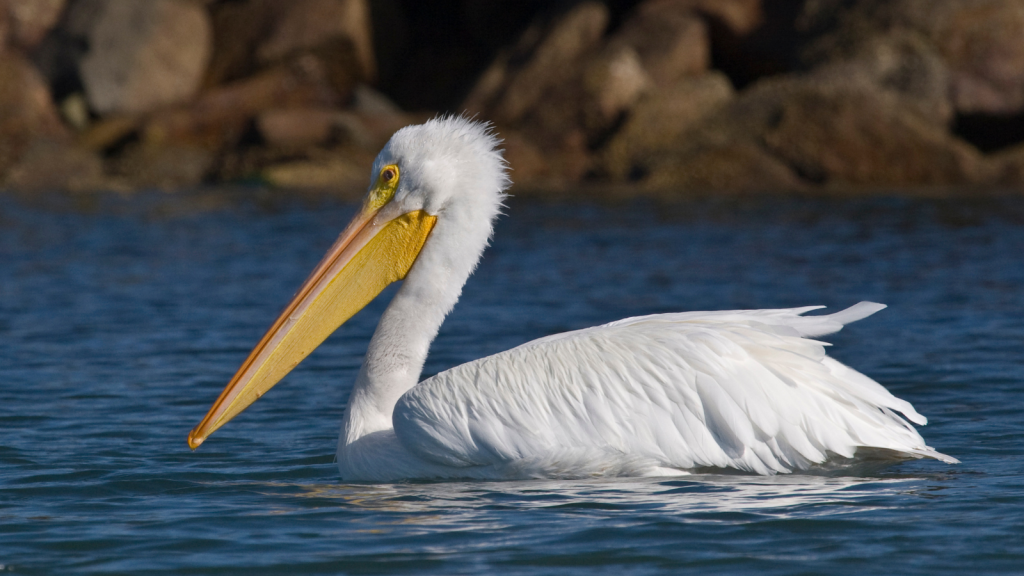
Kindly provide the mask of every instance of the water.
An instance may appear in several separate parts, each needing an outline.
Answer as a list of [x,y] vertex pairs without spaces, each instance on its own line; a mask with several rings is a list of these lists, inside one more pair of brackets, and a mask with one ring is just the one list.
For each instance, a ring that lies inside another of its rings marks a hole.
[[75,201],[57,195],[32,202],[0,197],[0,565],[19,574],[618,574],[733,573],[737,574],[1024,573],[1024,435],[1020,427],[1024,387],[1024,201],[852,200],[764,199],[602,205],[513,202],[490,248],[432,349],[427,374],[549,334],[633,315],[670,311],[828,304],[833,309],[867,299],[887,303],[890,308],[831,337],[834,356],[868,372],[931,419],[922,432],[931,445],[964,461],[959,467],[917,460],[868,475],[754,477],[742,475],[697,475],[683,479],[362,485],[341,483],[332,459],[344,401],[387,294],[346,325],[273,391],[192,453],[184,443],[187,434],[354,211],[349,204],[216,194],[183,198],[160,195]]

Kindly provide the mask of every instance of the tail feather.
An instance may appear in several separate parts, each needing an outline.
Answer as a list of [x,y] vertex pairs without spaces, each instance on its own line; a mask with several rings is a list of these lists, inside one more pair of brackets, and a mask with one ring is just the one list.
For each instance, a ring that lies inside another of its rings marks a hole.
[[812,316],[800,316],[799,321],[792,324],[793,328],[797,329],[802,336],[814,338],[837,332],[845,325],[865,318],[885,308],[887,305],[864,301],[854,305],[844,310],[828,315]]

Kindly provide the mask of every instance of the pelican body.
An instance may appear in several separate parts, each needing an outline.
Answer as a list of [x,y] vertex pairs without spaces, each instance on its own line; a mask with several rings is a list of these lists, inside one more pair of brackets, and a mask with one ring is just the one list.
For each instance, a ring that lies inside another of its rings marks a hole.
[[836,456],[852,458],[863,448],[901,458],[934,458],[951,464],[958,461],[930,448],[907,419],[922,426],[927,420],[872,379],[828,357],[819,338],[885,307],[867,302],[831,315],[803,315],[814,308],[682,313],[638,317],[536,340],[418,381],[429,347],[488,243],[510,180],[497,140],[486,125],[459,117],[444,117],[397,131],[374,161],[369,190],[360,210],[187,439],[193,449],[271,388],[334,331],[393,282],[404,279],[372,337],[344,413],[337,455],[341,476],[347,481],[388,481],[415,479],[680,475],[696,469],[729,468],[759,474],[787,473],[813,468]]

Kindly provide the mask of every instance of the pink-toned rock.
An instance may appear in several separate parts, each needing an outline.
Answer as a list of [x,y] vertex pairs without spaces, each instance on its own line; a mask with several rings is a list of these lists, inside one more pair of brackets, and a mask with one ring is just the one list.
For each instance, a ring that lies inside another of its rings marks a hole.
[[642,3],[622,26],[609,42],[611,46],[627,46],[635,50],[644,69],[658,86],[663,87],[669,85],[682,76],[702,73],[709,68],[710,60],[710,47],[706,23],[692,11],[694,2],[656,0]]
[[0,53],[0,175],[18,161],[31,142],[41,138],[59,142],[70,142],[70,136],[66,128],[62,125],[46,84],[34,67],[22,57],[11,53]]
[[29,49],[36,47],[50,30],[56,25],[62,14],[66,4],[66,0],[4,0],[0,5],[0,10],[4,9],[2,4],[6,1],[12,43],[22,48]]
[[313,48],[335,38],[346,38],[353,44],[364,78],[372,78],[377,73],[373,50],[369,7],[366,0],[294,0],[279,6],[277,19],[272,25],[269,35],[256,50],[257,58],[266,63],[275,62],[296,51]]
[[90,105],[100,114],[121,113],[144,113],[162,106],[188,101],[196,94],[211,53],[212,35],[208,14],[203,6],[186,0],[104,0],[92,2],[94,12],[87,20],[90,25],[87,35],[89,50],[80,63],[80,73]]

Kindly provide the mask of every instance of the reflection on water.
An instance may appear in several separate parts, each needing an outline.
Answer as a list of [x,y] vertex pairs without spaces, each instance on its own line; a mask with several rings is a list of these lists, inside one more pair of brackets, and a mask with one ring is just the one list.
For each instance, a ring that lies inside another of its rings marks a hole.
[[[470,482],[375,485],[304,485],[296,497],[321,499],[321,506],[333,501],[338,506],[403,513],[429,514],[443,511],[449,517],[455,510],[469,519],[498,507],[505,509],[532,509],[555,508],[564,510],[601,508],[607,510],[643,510],[684,515],[696,513],[768,513],[781,517],[851,512],[874,508],[878,504],[863,501],[906,492],[908,486],[920,484],[920,478],[832,478],[796,475],[765,477],[730,475],[700,475],[690,479],[657,480],[651,479],[606,479],[586,481]],[[429,517],[409,517],[408,522],[433,522]]]

